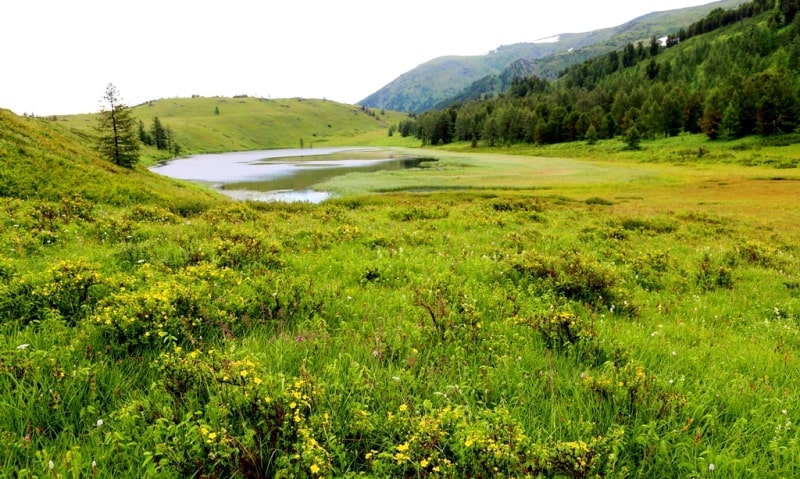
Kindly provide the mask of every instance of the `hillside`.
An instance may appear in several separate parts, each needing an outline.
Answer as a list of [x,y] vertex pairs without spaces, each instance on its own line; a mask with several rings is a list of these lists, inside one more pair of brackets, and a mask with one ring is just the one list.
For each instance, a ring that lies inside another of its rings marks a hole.
[[800,101],[797,94],[798,66],[800,62],[800,22],[796,21],[796,8],[779,9],[764,2],[750,2],[729,10],[718,9],[668,37],[665,47],[654,41],[650,47],[628,44],[620,51],[615,50],[568,68],[553,82],[535,77],[519,79],[501,96],[455,104],[443,110],[430,110],[416,117],[416,126],[407,121],[403,125],[403,134],[413,130],[424,143],[438,145],[462,140],[476,146],[481,142],[489,147],[522,143],[542,145],[586,140],[590,145],[601,139],[623,135],[629,149],[637,149],[642,138],[672,137],[684,133],[705,133],[710,140],[739,138],[757,134],[773,144],[790,144],[796,140],[791,134],[800,122]]
[[[304,146],[357,145],[374,142],[385,137],[388,126],[402,119],[405,115],[388,111],[374,111],[355,106],[324,100],[295,98],[291,99],[267,99],[248,97],[235,98],[217,97],[159,99],[132,107],[133,115],[144,123],[145,128],[149,128],[154,117],[158,117],[162,123],[172,129],[176,140],[185,152],[216,152],[299,147],[302,139]],[[95,114],[59,117],[61,123],[77,132],[88,133],[95,125]]]
[[[486,55],[474,56],[447,56],[433,59],[404,74],[358,103],[370,107],[419,113],[451,99],[457,98],[476,81],[483,84],[472,87],[473,93],[466,97],[478,97],[473,92],[490,93],[503,91],[515,76],[535,75],[554,79],[558,72],[568,66],[622,47],[628,43],[648,40],[653,36],[660,38],[683,27],[704,16],[716,8],[731,8],[740,4],[740,0],[722,0],[701,6],[653,13],[637,18],[619,26],[583,33],[566,33],[538,42],[514,44],[500,47]],[[506,70],[517,60],[527,60],[527,68],[523,71]]]
[[177,213],[193,211],[225,201],[216,195],[199,187],[185,184],[148,172],[142,168],[131,170],[118,167],[104,160],[78,135],[74,135],[48,120],[20,117],[7,110],[0,109],[0,197],[53,202],[59,202],[66,198],[77,198],[94,203],[121,206],[139,204],[159,205],[170,209]]

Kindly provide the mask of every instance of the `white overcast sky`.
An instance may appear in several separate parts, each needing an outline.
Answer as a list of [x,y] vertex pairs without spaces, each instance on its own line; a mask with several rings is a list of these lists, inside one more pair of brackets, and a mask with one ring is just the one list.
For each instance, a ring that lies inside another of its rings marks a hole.
[[481,55],[502,45],[532,41],[561,33],[582,32],[618,25],[646,13],[711,3],[707,0],[486,0],[479,2],[471,0],[224,0],[0,0],[0,108],[40,115],[96,112],[107,82],[114,83],[129,106],[157,98],[248,94],[274,98],[298,97],[327,99],[354,104],[416,66],[440,55]]

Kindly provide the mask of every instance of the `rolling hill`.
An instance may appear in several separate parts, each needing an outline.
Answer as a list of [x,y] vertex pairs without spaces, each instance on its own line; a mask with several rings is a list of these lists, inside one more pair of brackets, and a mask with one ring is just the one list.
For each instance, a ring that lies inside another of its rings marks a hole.
[[491,93],[503,91],[515,76],[535,75],[551,79],[566,67],[639,41],[648,41],[653,36],[662,37],[681,28],[706,15],[715,8],[732,8],[738,6],[740,0],[722,0],[701,6],[651,13],[615,27],[581,33],[567,33],[534,42],[502,46],[487,54],[478,56],[446,56],[433,59],[404,74],[358,103],[368,107],[418,113],[458,97],[466,90],[472,90],[472,94],[466,95],[474,97],[476,93]]
[[73,133],[48,120],[20,117],[7,110],[0,109],[0,197],[49,202],[58,202],[68,198],[77,198],[94,203],[121,206],[147,204],[167,207],[179,214],[200,209],[222,202],[222,198],[206,189],[150,173],[140,166],[132,170],[118,167],[101,158],[81,136]]
[[[132,108],[133,115],[149,128],[155,116],[166,126],[172,129],[175,139],[185,152],[216,152],[299,147],[302,139],[304,147],[339,145],[352,146],[379,142],[385,138],[388,127],[404,118],[404,114],[384,110],[378,111],[326,100],[294,98],[290,99],[266,99],[250,97],[196,97],[160,99],[144,103]],[[95,126],[95,114],[60,116],[58,122],[79,134],[89,134]]]

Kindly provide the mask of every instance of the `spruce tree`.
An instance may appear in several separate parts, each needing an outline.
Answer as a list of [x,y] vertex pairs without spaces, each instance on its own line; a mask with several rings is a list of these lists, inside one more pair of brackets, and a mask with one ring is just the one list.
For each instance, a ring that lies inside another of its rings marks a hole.
[[139,146],[137,124],[127,106],[123,103],[120,95],[115,86],[109,82],[106,89],[96,128],[97,132],[97,148],[101,155],[117,165],[128,168],[133,168],[139,160]]
[[595,145],[598,140],[598,134],[596,129],[594,125],[590,124],[586,132],[585,139],[588,145]]
[[158,150],[168,150],[168,143],[167,132],[158,117],[154,117],[151,129],[151,133],[153,140],[154,144]]
[[640,148],[641,135],[639,131],[635,126],[631,126],[627,131],[625,138],[626,145],[628,150],[639,150]]

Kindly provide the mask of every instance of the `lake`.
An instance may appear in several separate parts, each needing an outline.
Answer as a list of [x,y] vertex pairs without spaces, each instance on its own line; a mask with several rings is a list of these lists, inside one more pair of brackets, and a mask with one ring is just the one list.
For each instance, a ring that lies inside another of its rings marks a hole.
[[150,169],[154,172],[169,177],[203,183],[235,199],[266,201],[304,201],[316,203],[331,197],[331,192],[315,190],[314,186],[336,176],[357,172],[369,172],[415,168],[423,161],[436,161],[431,159],[408,156],[377,148],[316,148],[312,149],[289,149],[253,151],[198,155],[170,161]]

